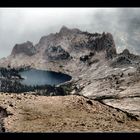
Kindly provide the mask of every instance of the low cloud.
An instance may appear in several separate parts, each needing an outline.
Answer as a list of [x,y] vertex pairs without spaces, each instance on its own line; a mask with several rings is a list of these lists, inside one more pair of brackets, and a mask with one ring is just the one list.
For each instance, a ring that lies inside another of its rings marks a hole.
[[64,25],[70,28],[78,28],[84,31],[92,32],[109,32],[113,34],[118,52],[125,48],[131,48],[132,51],[139,53],[140,51],[140,46],[139,48],[140,43],[139,39],[140,35],[140,8],[1,8],[0,11],[0,58],[8,56],[10,54],[13,47],[16,43],[20,43],[24,42],[28,40],[36,44],[42,36],[47,35],[51,33],[59,32],[60,28]]

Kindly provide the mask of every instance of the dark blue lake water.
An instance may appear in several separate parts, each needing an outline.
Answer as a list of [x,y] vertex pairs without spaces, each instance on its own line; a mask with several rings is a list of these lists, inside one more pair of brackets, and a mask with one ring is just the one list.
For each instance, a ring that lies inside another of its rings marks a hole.
[[20,75],[25,79],[21,81],[22,84],[34,86],[35,85],[57,85],[63,83],[67,81],[70,81],[72,77],[68,75],[61,73],[54,72],[50,71],[39,70],[33,69],[29,69],[31,70],[25,70],[27,71],[20,72]]

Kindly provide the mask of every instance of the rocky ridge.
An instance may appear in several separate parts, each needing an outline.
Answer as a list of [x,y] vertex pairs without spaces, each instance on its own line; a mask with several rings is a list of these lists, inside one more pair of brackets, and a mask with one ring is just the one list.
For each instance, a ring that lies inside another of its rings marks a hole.
[[[13,49],[11,55],[6,58],[2,61],[1,59],[0,64],[1,66],[5,66],[10,65],[16,67],[16,66],[25,65],[29,65],[33,67],[40,68],[52,68],[51,63],[51,62],[56,63],[54,62],[60,60],[59,64],[63,60],[65,60],[65,62],[68,61],[75,64],[75,60],[79,62],[79,58],[84,54],[85,55],[90,53],[91,52],[95,54],[95,53],[104,52],[104,57],[109,58],[107,59],[111,58],[116,55],[116,51],[115,44],[113,38],[113,36],[109,33],[102,33],[104,34],[94,33],[92,34],[87,32],[83,32],[78,29],[68,29],[68,28],[64,26],[60,29],[59,33],[51,34],[50,35],[41,37],[39,43],[33,46],[33,43],[32,43],[28,41],[22,44],[16,44]],[[58,64],[57,66],[54,66],[59,68]]]

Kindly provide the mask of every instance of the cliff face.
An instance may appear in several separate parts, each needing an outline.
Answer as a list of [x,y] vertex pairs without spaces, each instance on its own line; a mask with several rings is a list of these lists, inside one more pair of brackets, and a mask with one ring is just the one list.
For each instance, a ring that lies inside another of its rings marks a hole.
[[122,66],[126,65],[124,66],[128,65],[127,66],[131,65],[135,66],[134,65],[136,66],[139,65],[140,60],[140,56],[139,55],[135,55],[131,53],[130,53],[128,49],[125,49],[122,53],[118,54],[116,58],[112,61],[111,66],[116,67]]
[[[91,34],[87,32],[83,32],[77,29],[69,29],[66,27],[62,27],[59,33],[48,35],[50,36],[42,37],[39,42],[36,46],[35,46],[40,53],[40,49],[44,49],[45,50],[49,48],[47,47],[51,48],[59,46],[61,46],[62,49],[61,50],[62,53],[66,51],[72,56],[76,56],[74,54],[78,55],[76,54],[79,52],[83,52],[89,50],[87,51],[92,51],[96,52],[105,51],[107,57],[113,57],[111,56],[112,54],[114,55],[116,54],[116,50],[114,41],[112,35],[109,33],[97,34],[99,33]],[[111,50],[114,53],[110,54]],[[60,49],[59,50],[60,52]]]
[[49,34],[51,35],[41,37],[39,43],[34,46],[33,45],[32,43],[28,41],[22,44],[16,44],[13,49],[11,55],[12,60],[15,56],[17,60],[18,58],[17,56],[21,54],[24,54],[24,56],[28,56],[32,57],[29,59],[35,59],[36,56],[40,58],[37,58],[43,60],[48,61],[68,60],[69,60],[73,58],[73,57],[80,58],[80,54],[86,52],[91,52],[95,53],[104,52],[105,56],[105,58],[113,58],[116,54],[116,50],[114,41],[112,35],[109,33],[105,33],[101,34],[95,33],[92,34],[87,32],[83,32],[78,29],[68,29],[68,28],[64,26],[60,29],[59,33],[53,34]]
[[43,54],[43,59],[46,59],[51,61],[51,60],[55,61],[60,60],[65,60],[69,58],[70,58],[70,54],[64,50],[61,46],[50,46],[46,48],[44,53]]
[[11,56],[15,56],[20,54],[24,54],[25,55],[30,56],[34,55],[36,51],[32,43],[33,42],[28,41],[26,42],[21,44],[17,44],[14,46],[12,51]]

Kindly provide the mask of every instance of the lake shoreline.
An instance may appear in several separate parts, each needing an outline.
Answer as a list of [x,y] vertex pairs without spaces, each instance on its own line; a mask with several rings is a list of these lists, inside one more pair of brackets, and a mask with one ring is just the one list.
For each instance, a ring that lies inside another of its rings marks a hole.
[[[13,93],[11,92],[17,93],[30,92],[39,92],[38,93],[43,91],[41,90],[44,90],[44,93],[43,95],[52,95],[52,92],[56,92],[55,91],[57,87],[56,86],[65,84],[65,82],[70,81],[71,81],[72,77],[68,75],[61,73],[54,72],[52,71],[38,70],[31,68],[18,68],[20,69],[12,68],[1,68],[0,86],[0,91],[2,92],[6,92]],[[27,77],[26,79],[23,77]],[[46,88],[47,91],[45,91]],[[47,92],[48,90],[49,92],[49,93]],[[55,94],[57,93],[53,93]],[[41,94],[42,95],[42,93]]]

